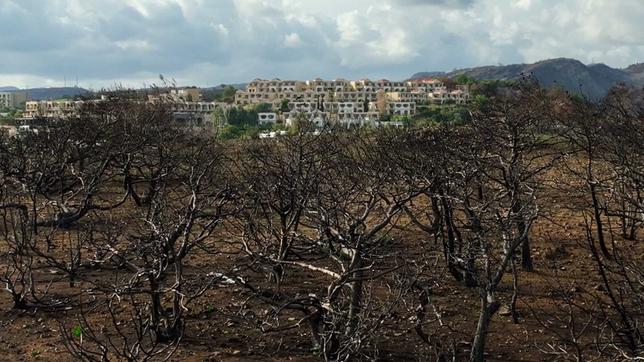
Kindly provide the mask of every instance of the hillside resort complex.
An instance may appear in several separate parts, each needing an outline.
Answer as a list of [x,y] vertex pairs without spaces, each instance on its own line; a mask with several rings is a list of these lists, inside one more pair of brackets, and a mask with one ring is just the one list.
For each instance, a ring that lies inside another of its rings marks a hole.
[[427,78],[402,82],[394,82],[386,80],[373,81],[366,79],[355,81],[349,81],[341,79],[330,81],[319,79],[308,81],[285,81],[277,79],[267,80],[256,79],[247,86],[246,90],[237,92],[235,96],[235,103],[240,106],[255,105],[265,103],[271,104],[271,112],[259,113],[259,123],[282,123],[289,125],[296,119],[308,119],[320,125],[329,122],[335,122],[351,124],[378,121],[388,117],[415,115],[418,107],[435,104],[464,103],[471,99],[467,87],[459,86],[450,91],[441,80]]
[[[346,125],[361,125],[377,122],[393,120],[414,116],[420,108],[449,104],[462,104],[468,102],[471,97],[467,86],[459,85],[447,86],[440,79],[424,78],[407,81],[391,81],[385,80],[373,81],[366,79],[354,81],[339,79],[330,81],[319,79],[307,81],[296,81],[275,79],[271,80],[255,79],[247,85],[245,89],[236,91],[233,102],[207,102],[202,100],[201,90],[195,87],[172,89],[155,92],[147,92],[143,97],[147,103],[166,103],[175,117],[180,120],[190,120],[202,123],[214,121],[213,114],[218,110],[224,113],[235,107],[243,108],[260,109],[257,114],[257,124],[262,125],[279,124],[290,127],[295,120],[309,120],[320,126],[330,123],[336,123]],[[99,102],[107,98],[102,98],[87,100],[53,100],[27,101],[21,119],[25,121],[40,119],[55,119],[68,117],[76,113],[85,102]],[[225,116],[224,120],[218,124],[225,124]]]

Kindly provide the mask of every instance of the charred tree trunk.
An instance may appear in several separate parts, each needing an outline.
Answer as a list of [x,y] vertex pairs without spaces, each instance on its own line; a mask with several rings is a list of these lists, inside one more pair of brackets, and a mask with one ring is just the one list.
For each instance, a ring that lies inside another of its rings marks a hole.
[[607,248],[605,238],[603,224],[601,217],[601,205],[600,207],[597,194],[596,185],[593,181],[588,181],[589,188],[591,195],[593,209],[593,213],[597,231],[597,236],[601,252],[605,257],[610,258],[610,253]]
[[519,284],[518,278],[518,274],[514,258],[512,258],[511,263],[512,278],[513,286],[513,292],[510,305],[510,310],[514,325],[519,323],[518,314],[516,309],[516,305],[518,297],[519,291],[518,282]]
[[444,223],[447,229],[447,240],[443,241],[444,254],[449,272],[457,281],[462,282],[463,280],[463,274],[457,267],[455,260],[455,245],[456,235],[453,220],[453,214],[449,203],[444,196],[442,200],[444,212],[443,213],[445,219]]
[[353,266],[352,278],[353,280],[350,286],[351,291],[350,306],[348,316],[347,331],[347,335],[352,335],[355,331],[359,321],[359,317],[362,307],[362,301],[363,285],[364,273],[363,266],[364,262],[361,253],[361,249],[359,246],[355,251]]
[[485,362],[485,351],[486,339],[491,321],[492,318],[498,309],[500,305],[494,298],[493,294],[488,291],[486,296],[481,299],[481,305],[479,318],[477,326],[476,334],[473,341],[470,357],[470,362]]
[[[525,221],[521,216],[517,222],[517,229],[518,235],[525,235],[524,239],[521,245],[521,265],[523,270],[527,272],[532,272],[534,269],[531,253],[530,240],[529,236],[527,233],[527,226]],[[522,207],[523,207],[520,202],[516,202],[513,206],[513,212],[518,215],[520,215]]]

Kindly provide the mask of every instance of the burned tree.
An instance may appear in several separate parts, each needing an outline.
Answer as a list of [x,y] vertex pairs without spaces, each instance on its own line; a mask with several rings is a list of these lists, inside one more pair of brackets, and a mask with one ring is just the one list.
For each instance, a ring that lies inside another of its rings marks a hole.
[[[233,197],[233,190],[223,175],[227,166],[221,148],[209,141],[185,131],[180,142],[167,144],[168,152],[176,160],[168,161],[168,165],[177,165],[177,167],[168,167],[162,177],[156,180],[158,189],[146,208],[137,208],[121,221],[126,229],[114,238],[101,238],[95,241],[104,252],[104,256],[95,262],[108,266],[123,268],[124,272],[116,274],[112,282],[96,284],[92,289],[103,293],[111,315],[116,296],[121,307],[133,312],[136,329],[142,331],[134,343],[142,343],[141,338],[149,340],[160,346],[174,345],[181,340],[185,324],[184,314],[193,300],[199,297],[221,277],[217,274],[205,270],[195,274],[186,272],[186,259],[196,250],[215,251],[212,234],[234,207],[230,205]],[[106,348],[117,354],[110,346],[111,341],[96,341],[100,348]]]
[[[511,207],[517,215],[521,216],[520,211],[523,207],[522,195],[528,190],[539,190],[539,181],[538,176],[551,168],[562,155],[557,149],[558,142],[554,128],[555,123],[552,114],[552,100],[546,90],[542,89],[536,80],[526,78],[506,93],[495,96],[474,111],[472,125],[473,131],[479,134],[476,140],[480,145],[482,152],[479,158],[482,164],[480,169],[487,181],[494,184],[512,194],[517,195]],[[524,271],[533,271],[533,265],[530,247],[530,240],[527,230],[527,221],[518,220],[517,226],[519,234],[526,234],[521,247],[521,264]]]
[[322,158],[328,156],[325,146],[326,135],[310,135],[303,131],[291,137],[283,137],[278,140],[253,141],[244,143],[236,157],[239,161],[237,165],[237,174],[245,206],[236,226],[240,229],[244,250],[250,257],[258,259],[263,265],[270,266],[271,279],[279,284],[289,266],[281,262],[298,258],[301,252],[306,252],[302,234],[302,222],[316,192],[322,169]]
[[[296,326],[306,322],[309,326],[314,347],[325,360],[347,360],[361,356],[374,341],[376,331],[387,317],[393,304],[402,297],[399,293],[379,302],[370,292],[390,275],[403,266],[403,262],[397,259],[393,246],[395,241],[387,234],[404,206],[416,194],[398,183],[393,168],[385,162],[369,133],[362,133],[358,136],[354,134],[336,134],[320,137],[308,135],[309,140],[319,142],[324,156],[317,163],[315,177],[306,203],[297,207],[303,207],[297,246],[284,260],[271,259],[269,265],[278,264],[306,274],[316,275],[327,281],[321,285],[313,286],[306,295],[291,294],[287,291],[261,286],[246,278],[236,277],[237,282],[262,301],[274,307],[272,322],[268,321],[267,331],[282,330],[280,316],[288,312],[302,313],[302,319]],[[292,195],[287,193],[280,196],[289,199]],[[397,291],[406,287],[398,283]],[[271,219],[261,219],[265,223],[270,223]],[[289,158],[283,158],[281,162],[289,162]],[[251,251],[250,257],[258,254]]]
[[462,162],[457,151],[467,146],[467,136],[462,129],[442,126],[407,132],[394,132],[377,140],[379,147],[390,150],[384,157],[399,170],[401,177],[407,184],[410,189],[416,190],[419,195],[413,199],[405,207],[406,214],[418,229],[441,244],[442,252],[448,271],[455,279],[469,287],[477,286],[472,271],[473,256],[462,237],[461,231],[456,223],[454,214],[457,210],[452,196],[454,184],[452,179],[461,166]]
[[[453,185],[449,196],[453,201],[455,210],[452,221],[460,230],[468,252],[470,273],[479,289],[480,303],[479,319],[472,346],[470,361],[483,361],[486,340],[492,319],[502,304],[500,297],[500,287],[503,277],[512,267],[513,261],[520,247],[528,236],[532,224],[538,214],[538,210],[534,190],[522,184],[520,189],[506,188],[504,184],[497,182],[498,170],[488,164],[484,144],[473,143],[468,147],[457,152],[460,168],[451,175],[450,181]],[[476,137],[474,133],[465,135],[470,139]],[[516,206],[520,201],[521,207]]]

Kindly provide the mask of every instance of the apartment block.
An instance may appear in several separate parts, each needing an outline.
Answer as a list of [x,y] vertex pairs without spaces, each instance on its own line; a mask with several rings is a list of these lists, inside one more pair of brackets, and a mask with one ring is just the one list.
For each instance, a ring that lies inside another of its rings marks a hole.
[[187,88],[182,88],[170,89],[158,94],[148,95],[148,100],[152,102],[156,102],[161,101],[169,103],[190,102],[201,102],[202,95],[200,89],[195,87],[189,87]]
[[[150,104],[161,103],[166,105],[176,120],[183,121],[201,123],[207,121],[212,113],[219,109],[224,111],[232,106],[222,102],[202,102],[184,101],[174,97],[172,93],[168,93],[158,96],[152,97],[146,102]],[[25,109],[23,116],[24,120],[43,119],[65,119],[78,113],[83,105],[88,102],[103,102],[105,98],[86,101],[70,101],[66,100],[50,101],[32,101],[26,102]]]
[[11,109],[18,108],[22,103],[26,102],[27,98],[27,93],[23,91],[18,91],[16,92],[0,92],[0,109],[7,108]]
[[[236,92],[235,105],[245,106],[269,103],[280,121],[286,121],[307,116],[311,119],[330,121],[379,119],[385,116],[414,116],[419,105],[455,103],[466,103],[469,99],[469,92],[465,89],[448,90],[442,81],[430,78],[401,82],[391,81],[384,79],[373,81],[368,79],[352,80],[338,79],[332,80],[317,79],[302,81],[273,79],[269,80],[256,79],[249,83],[246,90]],[[290,111],[282,111],[287,105]]]
[[65,118],[77,113],[84,102],[82,101],[66,101],[28,101],[25,105],[25,111],[23,114],[23,118],[28,119],[44,118],[49,119],[56,119]]

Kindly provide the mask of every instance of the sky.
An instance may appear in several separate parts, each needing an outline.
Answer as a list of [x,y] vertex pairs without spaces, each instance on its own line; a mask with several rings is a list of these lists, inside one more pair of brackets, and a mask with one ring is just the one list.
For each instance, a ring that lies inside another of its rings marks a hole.
[[585,63],[603,63],[617,68],[644,61],[644,0],[0,0],[0,86],[28,87],[74,85],[95,89],[118,85],[137,87],[159,83],[159,73],[181,85],[209,86],[250,81],[255,78],[308,79],[319,77],[327,79],[346,78],[404,79],[419,71],[447,71],[470,66],[524,63],[559,57],[576,58]]

